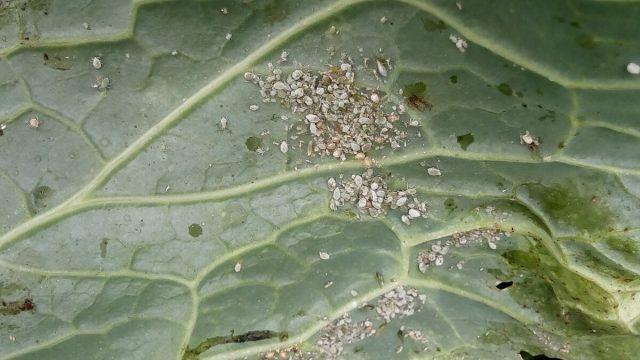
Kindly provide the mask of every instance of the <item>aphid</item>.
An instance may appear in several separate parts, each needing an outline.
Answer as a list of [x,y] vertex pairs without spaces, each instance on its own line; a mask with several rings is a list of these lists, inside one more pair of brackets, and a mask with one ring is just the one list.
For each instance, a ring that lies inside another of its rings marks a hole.
[[38,128],[40,124],[41,123],[37,117],[33,117],[27,122],[27,126],[30,128]]
[[232,35],[231,33],[227,33],[225,37],[227,41],[228,40],[231,40],[232,36]]
[[100,69],[101,68],[103,64],[101,58],[99,57],[92,57],[91,62],[92,66],[96,69]]
[[636,63],[632,62],[628,64],[626,68],[628,73],[631,74],[636,75],[640,75],[640,65]]
[[288,145],[286,141],[282,141],[280,144],[280,151],[284,154],[286,154],[287,153],[289,149]]
[[520,135],[520,143],[527,146],[531,151],[536,150],[539,148],[540,142],[539,144],[539,139],[532,134],[527,130],[524,134]]
[[105,90],[109,88],[110,86],[110,79],[107,77],[100,77],[100,76],[96,78],[96,81],[94,85],[91,86],[99,90]]
[[408,213],[408,217],[411,219],[417,218],[421,216],[421,212],[416,209],[409,209]]
[[378,285],[378,286],[382,288],[384,285],[384,277],[382,273],[378,272],[375,273],[375,278]]
[[239,262],[237,262],[234,267],[234,270],[236,273],[240,272],[242,268],[242,264]]
[[385,77],[388,75],[387,69],[382,61],[378,59],[377,61],[376,59],[377,67],[377,71],[380,76]]
[[257,111],[259,108],[259,106],[254,104],[252,105],[250,105],[249,108],[251,111]]
[[427,171],[428,175],[433,176],[441,176],[442,174],[440,170],[436,168],[432,167],[431,167],[427,169]]
[[279,61],[280,63],[285,62],[288,60],[288,52],[286,51],[282,51],[282,53],[281,53]]
[[224,130],[228,129],[228,120],[224,117],[223,116],[220,120],[220,127],[223,131]]

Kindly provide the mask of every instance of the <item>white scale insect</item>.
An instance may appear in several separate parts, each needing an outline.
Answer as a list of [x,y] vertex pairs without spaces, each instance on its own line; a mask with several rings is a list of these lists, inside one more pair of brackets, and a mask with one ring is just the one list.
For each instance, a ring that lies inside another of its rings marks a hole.
[[91,62],[92,66],[96,69],[101,69],[101,68],[103,65],[102,61],[100,57],[92,57]]

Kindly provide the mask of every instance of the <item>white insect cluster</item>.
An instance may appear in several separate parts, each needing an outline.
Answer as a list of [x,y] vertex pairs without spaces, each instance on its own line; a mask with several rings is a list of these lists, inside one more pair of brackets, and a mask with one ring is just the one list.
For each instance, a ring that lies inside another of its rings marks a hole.
[[[316,343],[323,354],[323,358],[334,359],[339,358],[343,352],[346,345],[358,342],[374,335],[380,327],[379,324],[374,324],[373,320],[367,319],[357,322],[352,320],[349,314],[346,314],[324,327],[320,336]],[[395,319],[410,316],[420,311],[422,307],[426,302],[427,296],[419,293],[416,289],[412,288],[405,290],[401,285],[379,297],[376,303],[375,310],[377,318],[376,322],[388,323]],[[403,331],[403,335],[418,341],[423,341],[423,336],[421,332],[408,330],[406,332],[402,326]]]
[[510,233],[503,232],[497,229],[489,228],[481,228],[465,232],[454,233],[451,238],[443,242],[439,241],[433,244],[427,249],[420,252],[417,258],[418,268],[423,274],[431,266],[440,266],[444,264],[445,257],[451,247],[464,247],[479,244],[486,242],[490,249],[497,249],[496,241],[501,240],[502,236],[510,236]]
[[468,46],[468,42],[461,37],[457,35],[451,34],[449,37],[450,41],[455,44],[456,48],[462,53],[464,53]]
[[[332,66],[326,71],[314,72],[298,68],[286,77],[281,70],[269,64],[270,74],[262,76],[251,73],[245,73],[245,79],[259,86],[264,102],[278,102],[300,116],[303,123],[298,125],[293,140],[302,135],[310,134],[313,138],[307,155],[330,156],[343,161],[352,156],[359,160],[364,160],[368,151],[389,147],[395,149],[403,146],[408,133],[399,127],[400,116],[404,111],[404,106],[387,113],[383,109],[385,99],[374,90],[358,88],[354,83],[355,74],[349,59],[345,59],[338,65]],[[386,76],[386,68],[381,64],[383,72]]]
[[401,220],[409,226],[411,219],[426,217],[427,209],[427,204],[418,200],[416,196],[417,192],[414,188],[408,188],[404,190],[390,190],[384,178],[378,175],[374,175],[373,170],[369,168],[362,174],[353,175],[348,179],[337,181],[333,178],[328,179],[327,183],[328,189],[331,194],[330,209],[335,211],[348,204],[354,205],[362,212],[374,217],[386,214],[389,209],[397,209],[402,213]]
[[640,65],[636,63],[632,62],[628,64],[626,68],[628,73],[634,75],[640,75]]

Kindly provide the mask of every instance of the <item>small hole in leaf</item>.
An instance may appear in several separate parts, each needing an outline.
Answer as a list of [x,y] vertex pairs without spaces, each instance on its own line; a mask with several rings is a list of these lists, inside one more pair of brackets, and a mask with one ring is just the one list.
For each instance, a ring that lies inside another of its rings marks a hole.
[[543,354],[535,355],[533,355],[526,351],[523,350],[519,352],[519,354],[523,360],[563,360],[559,358],[557,358],[549,357]]
[[498,283],[496,286],[497,289],[502,290],[512,286],[513,285],[513,281],[505,281]]

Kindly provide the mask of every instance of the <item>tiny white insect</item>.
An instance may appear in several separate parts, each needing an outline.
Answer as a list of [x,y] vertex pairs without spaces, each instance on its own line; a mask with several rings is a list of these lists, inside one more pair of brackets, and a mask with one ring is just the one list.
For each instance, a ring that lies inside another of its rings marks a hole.
[[309,122],[314,123],[318,122],[320,120],[318,116],[314,114],[309,114],[305,117]]
[[431,167],[427,169],[427,171],[428,175],[433,176],[441,176],[442,174],[440,170],[436,168],[432,167]]
[[85,23],[84,21],[83,26],[85,30],[89,30],[91,29],[90,25],[86,22]]
[[282,141],[280,144],[280,151],[284,154],[286,154],[287,153],[289,149],[288,144],[286,141]]
[[256,111],[260,108],[258,107],[260,106],[253,104],[249,106],[249,109],[252,111]]
[[175,56],[176,54],[177,56],[178,52],[177,50],[173,50],[171,53],[171,55]]
[[628,73],[631,74],[636,75],[640,75],[640,65],[636,63],[632,62],[628,64],[626,68]]
[[352,289],[350,293],[351,295],[351,296],[355,297],[358,296],[358,292],[357,291]]
[[416,209],[409,209],[408,213],[408,217],[411,219],[417,218],[421,216],[421,212]]
[[5,130],[7,127],[7,125],[3,123],[0,123],[0,131]]
[[227,15],[229,13],[228,8],[225,7],[221,9],[220,10],[223,15]]
[[16,341],[16,337],[14,335],[10,335],[9,338],[10,341]]
[[456,4],[457,7],[459,11],[463,10],[463,5],[461,1],[457,1]]
[[324,284],[324,288],[328,288],[333,285],[333,282],[331,281],[329,281]]
[[237,262],[234,267],[234,270],[236,273],[240,272],[242,268],[242,264],[239,262]]
[[406,224],[406,225],[410,225],[410,220],[408,216],[406,215],[402,215],[401,218],[402,222]]
[[168,185],[166,186],[164,192],[165,190],[165,193],[169,191],[171,189],[170,185]]
[[103,65],[101,58],[96,56],[97,57],[92,57],[91,62],[92,66],[96,69],[100,69]]
[[228,128],[228,119],[224,117],[223,116],[220,120],[220,128],[224,130]]
[[383,24],[385,24],[388,20],[386,16],[382,16],[380,19],[380,22]]
[[107,77],[97,77],[94,85],[91,86],[99,90],[105,90],[109,88],[111,83],[110,79]]
[[33,117],[28,121],[27,126],[30,128],[37,128],[39,127],[41,122],[39,120],[37,117]]
[[538,146],[539,144],[539,140],[532,134],[527,130],[525,133],[520,135],[520,143],[523,144],[527,145]]
[[227,33],[225,37],[227,41],[228,40],[231,40],[232,36],[232,35],[231,33]]
[[325,260],[326,260],[330,259],[330,255],[326,252],[321,252],[323,251],[319,252],[319,255],[320,259]]
[[380,76],[385,77],[389,74],[388,73],[383,62],[379,60],[376,60],[377,64],[377,71]]

